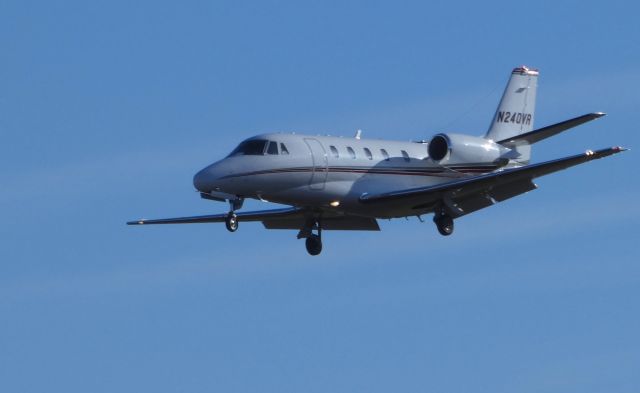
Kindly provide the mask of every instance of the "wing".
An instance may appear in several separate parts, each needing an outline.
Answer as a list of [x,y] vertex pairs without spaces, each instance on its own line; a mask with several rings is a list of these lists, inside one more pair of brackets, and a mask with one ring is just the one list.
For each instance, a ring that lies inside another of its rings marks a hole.
[[588,151],[582,154],[517,168],[509,169],[429,187],[415,188],[374,195],[365,194],[360,197],[360,202],[364,204],[382,204],[410,206],[417,210],[429,210],[435,208],[439,203],[444,203],[454,217],[458,217],[532,190],[538,187],[531,181],[535,178],[565,169],[573,166],[625,151],[620,146],[596,151]]
[[[286,208],[284,209],[277,209],[260,211],[246,212],[240,212],[236,213],[237,217],[239,221],[261,221],[279,219],[287,219],[300,218],[304,217],[304,210],[297,208]],[[223,223],[228,213],[220,214],[196,216],[148,220],[144,219],[127,222],[127,225],[139,225],[162,224],[181,224],[204,223]]]
[[[308,209],[296,208],[290,208],[248,212],[237,212],[236,214],[239,222],[252,222],[261,221],[266,229],[300,229],[309,224],[309,220],[313,218],[314,212]],[[322,212],[322,230],[367,230],[378,231],[379,227],[375,219],[329,212]],[[174,224],[211,223],[220,223],[225,222],[226,214],[221,214],[197,216],[160,219],[148,220],[144,219],[127,222],[127,225]]]

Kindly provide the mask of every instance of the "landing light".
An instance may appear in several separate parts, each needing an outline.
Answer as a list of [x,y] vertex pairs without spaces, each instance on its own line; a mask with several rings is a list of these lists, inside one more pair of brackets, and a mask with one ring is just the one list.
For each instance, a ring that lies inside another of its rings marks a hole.
[[333,207],[337,207],[341,204],[340,203],[339,201],[332,201],[334,202],[330,202],[329,205]]

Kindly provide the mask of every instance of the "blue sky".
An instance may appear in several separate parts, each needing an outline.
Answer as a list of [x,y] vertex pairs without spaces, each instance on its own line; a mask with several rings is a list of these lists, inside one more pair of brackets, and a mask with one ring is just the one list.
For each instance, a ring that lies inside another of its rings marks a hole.
[[[242,139],[261,132],[282,131],[351,135],[359,127],[372,138],[425,139],[440,131],[484,134],[511,69],[523,63],[540,69],[536,126],[542,126],[595,110],[610,115],[535,146],[535,162],[614,145],[640,147],[637,126],[640,57],[637,7],[629,2],[565,2],[518,4],[511,2],[244,2],[4,1],[0,3],[0,176],[3,186],[0,195],[0,390],[10,392],[183,392],[200,391],[263,392],[307,391],[312,392],[462,391],[491,392],[637,392],[640,387],[638,205],[637,154],[635,150],[537,180],[540,190],[458,220],[454,236],[442,238],[429,221],[383,221],[381,233],[326,232],[323,255],[311,259],[293,231],[264,231],[260,225],[246,224],[233,236],[217,225],[131,228],[123,224],[128,219],[221,212],[226,206],[199,199],[190,182],[195,171],[228,153]],[[254,201],[249,208],[267,207]]]

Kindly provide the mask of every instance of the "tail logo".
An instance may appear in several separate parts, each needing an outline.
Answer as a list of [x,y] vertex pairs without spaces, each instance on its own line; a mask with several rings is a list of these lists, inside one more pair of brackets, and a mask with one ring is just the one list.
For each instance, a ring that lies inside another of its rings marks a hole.
[[520,112],[514,113],[507,111],[498,111],[496,118],[496,123],[511,123],[529,125],[531,124],[532,115],[528,113],[524,113]]

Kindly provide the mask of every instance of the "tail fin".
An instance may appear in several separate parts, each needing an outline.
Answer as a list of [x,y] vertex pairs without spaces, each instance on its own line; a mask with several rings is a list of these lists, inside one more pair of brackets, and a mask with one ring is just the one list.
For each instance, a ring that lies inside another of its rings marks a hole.
[[[513,70],[510,78],[499,105],[485,138],[495,141],[501,141],[533,130],[537,85],[538,71],[525,66],[521,66]],[[531,153],[531,147],[526,145],[516,147],[516,157],[512,157],[519,163],[525,164],[529,162]]]

